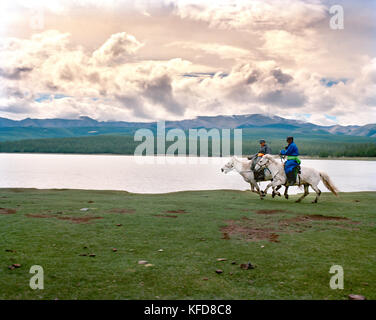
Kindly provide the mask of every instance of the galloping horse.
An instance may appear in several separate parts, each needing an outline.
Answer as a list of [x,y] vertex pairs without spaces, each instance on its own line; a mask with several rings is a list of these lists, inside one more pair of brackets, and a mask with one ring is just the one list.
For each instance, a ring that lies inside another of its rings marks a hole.
[[[295,202],[299,202],[302,200],[309,194],[309,186],[311,186],[316,193],[316,197],[313,203],[317,203],[319,197],[321,193],[320,189],[318,187],[319,182],[322,181],[327,189],[328,188],[331,192],[337,196],[338,192],[339,192],[327,174],[323,172],[320,172],[312,168],[301,166],[301,174],[298,174],[297,180],[295,185],[304,186],[304,194]],[[267,167],[270,171],[272,176],[272,182],[268,184],[264,192],[266,193],[269,187],[275,188],[286,184],[287,178],[284,169],[283,163],[278,162],[273,156],[269,155],[264,155],[258,162],[255,167],[255,170],[259,170]],[[285,195],[287,191],[286,189]]]
[[[231,171],[235,170],[242,176],[245,181],[251,185],[251,191],[259,194],[262,200],[265,195],[265,193],[260,189],[254,176],[254,172],[250,169],[252,160],[243,160],[236,158],[238,157],[233,156],[229,162],[224,165],[220,170],[226,174]],[[265,175],[265,181],[268,181],[272,179],[272,175],[270,170],[266,170]],[[273,186],[273,197],[276,195],[280,196],[280,193],[276,191],[282,186],[279,186],[276,190]],[[253,190],[256,188],[257,191]]]

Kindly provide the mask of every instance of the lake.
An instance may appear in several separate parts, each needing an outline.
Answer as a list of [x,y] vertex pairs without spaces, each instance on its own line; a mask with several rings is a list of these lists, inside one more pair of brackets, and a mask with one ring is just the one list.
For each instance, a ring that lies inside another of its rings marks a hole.
[[[122,190],[137,193],[162,193],[186,190],[203,190],[226,189],[244,190],[249,189],[249,184],[245,183],[238,173],[232,172],[226,175],[219,170],[227,162],[228,158],[216,158],[140,157],[117,155],[88,155],[54,154],[0,154],[0,188],[38,188],[42,189],[57,188],[106,190]],[[376,191],[376,161],[348,160],[320,160],[302,159],[302,165],[311,167],[327,172],[341,192],[364,191]],[[291,188],[291,193],[301,192],[298,187]],[[329,191],[320,183],[319,188],[323,191]],[[263,187],[267,184],[262,182]]]

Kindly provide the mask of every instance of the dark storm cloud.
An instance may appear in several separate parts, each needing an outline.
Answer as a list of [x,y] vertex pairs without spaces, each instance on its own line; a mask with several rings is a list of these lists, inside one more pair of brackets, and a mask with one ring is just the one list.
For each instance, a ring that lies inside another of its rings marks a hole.
[[290,107],[297,107],[304,106],[305,101],[306,103],[306,98],[304,94],[300,92],[294,91],[293,91],[274,90],[265,94],[260,97],[260,101],[264,103],[269,104],[281,106],[289,108]]
[[16,114],[22,113],[26,113],[31,111],[33,109],[28,106],[29,105],[19,104],[12,104],[5,107],[0,107],[0,110],[4,112]]
[[21,99],[23,99],[25,96],[25,94],[16,88],[6,88],[4,91],[7,96],[11,97],[15,97]]
[[142,101],[138,98],[133,96],[125,95],[115,95],[116,99],[121,102],[122,105],[133,112],[134,116],[142,118],[149,119],[151,118],[151,115],[148,115],[145,109]]
[[160,105],[165,109],[170,112],[177,115],[183,115],[185,110],[183,106],[177,102],[173,95],[171,83],[171,79],[167,76],[163,76],[156,79],[149,83],[144,83],[144,96],[148,99],[154,104]]
[[281,84],[285,84],[293,80],[293,77],[291,75],[284,73],[279,69],[275,69],[277,70],[272,70],[271,73],[276,80]]
[[252,84],[257,81],[259,76],[259,72],[257,70],[253,70],[251,74],[247,77],[246,82],[246,84]]
[[33,69],[34,68],[24,67],[19,67],[12,70],[5,70],[0,68],[0,77],[2,77],[11,80],[20,80],[22,75],[25,73],[28,73],[32,71]]

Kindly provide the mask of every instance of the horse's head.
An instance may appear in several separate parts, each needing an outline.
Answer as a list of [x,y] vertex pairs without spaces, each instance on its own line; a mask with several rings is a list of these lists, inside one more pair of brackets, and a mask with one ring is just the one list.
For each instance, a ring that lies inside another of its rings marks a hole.
[[271,160],[269,155],[264,155],[264,157],[263,155],[256,164],[254,169],[256,170],[254,171],[258,171],[267,167],[268,167],[269,164]]
[[234,158],[232,157],[229,162],[226,163],[221,169],[221,171],[225,173],[226,174],[234,169]]

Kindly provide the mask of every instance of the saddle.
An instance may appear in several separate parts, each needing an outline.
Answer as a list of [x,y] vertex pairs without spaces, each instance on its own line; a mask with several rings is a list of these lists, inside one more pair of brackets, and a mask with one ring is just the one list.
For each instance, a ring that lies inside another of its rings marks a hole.
[[292,171],[287,174],[288,185],[293,186],[296,182],[298,178],[298,185],[300,185],[300,180],[301,169],[300,165],[297,165]]
[[257,182],[261,181],[265,181],[265,175],[264,170],[262,170],[255,172],[254,170],[254,175],[255,179]]
[[262,153],[258,153],[256,157],[249,158],[251,159],[249,160],[253,160],[250,169],[253,171],[256,182],[266,181],[265,178],[265,170],[270,170],[268,169],[263,169],[256,172],[254,169],[256,164],[264,154]]

